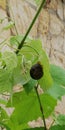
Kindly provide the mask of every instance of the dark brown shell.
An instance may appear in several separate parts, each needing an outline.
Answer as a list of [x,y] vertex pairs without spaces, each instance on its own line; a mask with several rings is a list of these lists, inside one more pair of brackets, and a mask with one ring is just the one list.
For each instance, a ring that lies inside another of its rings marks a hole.
[[30,70],[30,75],[33,79],[38,80],[42,77],[44,73],[43,74],[43,70],[42,66],[38,61],[38,63],[32,66]]

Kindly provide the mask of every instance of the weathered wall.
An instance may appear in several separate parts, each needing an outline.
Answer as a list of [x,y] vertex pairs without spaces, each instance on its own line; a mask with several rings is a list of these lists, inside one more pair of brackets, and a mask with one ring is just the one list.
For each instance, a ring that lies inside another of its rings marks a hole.
[[[46,50],[50,58],[50,60],[51,62],[59,65],[65,67],[65,3],[62,3],[62,0],[51,0],[50,4],[48,4],[46,8],[42,9],[42,10],[37,20],[30,33],[30,37],[31,36],[35,38],[40,37],[43,43],[43,46]],[[15,19],[15,23],[16,29],[19,35],[20,34],[25,34],[26,31],[33,18],[35,13],[36,13],[37,8],[34,3],[35,2],[31,2],[34,0],[29,1],[31,0],[9,0],[9,5],[10,9],[9,7],[10,16],[14,21]],[[4,16],[5,11],[2,11],[2,9],[0,9],[0,17],[4,17]],[[3,36],[10,35],[8,30],[8,32],[6,34],[4,31],[3,35],[4,34]],[[15,28],[14,28],[12,32],[14,34],[16,33]],[[3,15],[1,15],[2,13]],[[1,29],[1,25],[0,27]]]
[[[47,8],[42,9],[41,14],[40,13],[39,17],[31,31],[30,35],[35,38],[36,37],[41,38],[43,42],[43,46],[46,50],[50,58],[51,62],[59,65],[65,67],[65,4],[60,0],[51,0],[50,4],[47,5]],[[10,3],[13,14],[15,21],[16,27],[19,34],[24,33],[24,35],[26,31],[33,18],[36,11],[36,6],[34,6],[34,4],[31,5],[28,0],[28,3],[27,0],[23,1],[16,0],[16,4],[15,5],[15,0],[10,0]]]
[[[40,34],[42,38],[44,46],[46,49],[49,55],[52,62],[57,64],[61,66],[64,66],[65,68],[65,4],[60,1],[62,0],[53,0],[45,11],[45,8],[41,13],[42,21],[41,21],[41,17],[40,19],[41,22],[43,23],[39,26],[41,26],[42,24],[41,30],[41,34]],[[44,20],[44,12],[47,14],[45,16],[46,20]],[[43,20],[46,21],[44,25],[44,23]],[[44,34],[44,30],[45,28],[45,32]],[[46,29],[45,27],[46,24]],[[43,27],[43,31],[42,29]]]

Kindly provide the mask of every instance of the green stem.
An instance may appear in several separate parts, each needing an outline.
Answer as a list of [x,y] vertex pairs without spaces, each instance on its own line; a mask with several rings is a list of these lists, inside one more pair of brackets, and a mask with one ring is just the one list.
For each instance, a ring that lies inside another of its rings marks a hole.
[[44,130],[47,130],[45,119],[44,112],[40,98],[39,94],[37,88],[38,90],[38,83],[36,87],[35,85],[35,89],[37,96],[40,108],[41,114],[42,114],[42,118],[44,125]]
[[19,46],[17,51],[16,52],[17,55],[19,51],[22,47],[26,38],[31,30],[39,14],[42,8],[45,3],[46,0],[42,0],[41,4],[38,10],[31,23],[24,37]]

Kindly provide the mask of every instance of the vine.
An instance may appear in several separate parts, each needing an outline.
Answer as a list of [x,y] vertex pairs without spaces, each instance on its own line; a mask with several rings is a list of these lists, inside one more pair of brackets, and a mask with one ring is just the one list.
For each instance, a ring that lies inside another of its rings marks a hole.
[[[18,49],[21,49],[24,43],[24,42],[28,35],[31,30],[31,29],[35,22],[42,8],[45,3],[46,0],[42,0],[41,4],[35,16],[32,21],[32,22],[29,27],[27,31],[20,44],[19,45]],[[16,51],[17,54],[19,51]]]

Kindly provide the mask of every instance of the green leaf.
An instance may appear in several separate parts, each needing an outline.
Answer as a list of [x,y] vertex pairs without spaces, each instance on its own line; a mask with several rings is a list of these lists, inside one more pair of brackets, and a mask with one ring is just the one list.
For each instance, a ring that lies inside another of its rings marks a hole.
[[23,129],[26,130],[45,130],[45,128],[41,127],[37,127],[35,128]]
[[11,71],[13,69],[17,67],[17,61],[18,63],[17,58],[17,57],[15,53],[14,52],[4,51],[6,52],[2,53],[2,58],[5,63],[5,64],[7,68],[7,69]]
[[0,108],[0,122],[5,123],[7,122],[9,118],[5,110],[1,107]]
[[7,124],[7,125],[10,129],[11,130],[15,130],[13,129],[18,130],[22,130],[22,126],[20,125],[17,124],[19,123],[14,122],[11,120],[9,120]]
[[50,73],[49,62],[48,58],[44,50],[42,50],[40,54],[39,60],[43,68],[43,70],[44,74],[42,78],[38,81],[40,85],[43,89],[45,91],[51,87],[53,83],[53,81]]
[[[11,121],[12,119],[14,124],[14,121],[18,122],[19,124],[23,123],[27,123],[29,121],[33,121],[31,120],[37,119],[37,118],[42,116],[40,110],[39,103],[38,102],[37,95],[35,93],[31,93],[27,95],[26,94],[25,92],[20,92],[13,95],[13,105],[12,106],[16,108],[15,109],[11,116]],[[41,94],[43,95],[40,95],[41,102],[43,107],[44,107],[44,113],[45,117],[47,117],[51,114],[54,109],[54,108],[56,105],[56,100],[54,99],[50,96],[46,94]],[[10,105],[11,104],[9,100],[8,106],[10,106]]]
[[41,44],[39,43],[42,43],[38,40],[31,40],[31,42],[30,43],[26,43],[23,47],[20,52],[21,56],[24,56],[25,59],[31,61],[32,63],[33,64],[38,61],[39,55],[38,50],[39,52],[41,48]]
[[[42,48],[42,44],[40,40],[31,40],[31,42],[30,43],[26,43],[22,49],[21,52],[23,56],[23,52],[25,57],[25,58],[32,61],[33,64],[39,62],[40,62],[41,66],[42,64],[44,74],[42,78],[38,81],[40,85],[44,90],[44,91],[48,89],[50,87],[51,87],[53,82],[52,79],[50,72],[49,61],[49,60],[45,52]],[[31,58],[32,56],[32,60]]]
[[0,24],[2,24],[4,20],[5,19],[1,19],[0,17]]
[[[32,48],[35,52],[36,49],[36,53],[40,54],[38,53],[40,53],[42,48],[42,44],[40,40],[39,39],[37,40],[31,40],[31,42],[26,44],[27,45],[31,47],[31,50]],[[25,46],[25,45],[24,44],[24,46]]]
[[[10,41],[11,46],[12,45],[16,45],[18,48],[18,46],[21,42],[24,36],[25,35],[18,35],[16,36],[11,36]],[[31,38],[27,37],[25,41],[25,43],[28,42],[32,41],[31,40]]]
[[19,42],[16,38],[16,36],[12,36],[11,38],[10,36],[10,43],[11,45],[15,45],[18,46]]
[[2,104],[6,105],[7,103],[6,99],[4,99],[0,98],[0,104]]
[[25,128],[29,128],[28,124],[23,124],[25,123],[21,124],[18,124],[18,123],[14,121],[14,122],[13,124],[13,120],[9,120],[7,124],[7,125],[11,130],[15,130],[13,129],[18,130],[24,130]]
[[52,130],[65,130],[65,124],[64,126],[56,125],[57,126],[53,126],[49,129]]
[[30,79],[30,77],[29,72],[25,73],[23,69],[22,70],[22,66],[21,68],[18,67],[14,69],[13,73],[13,77],[14,81],[13,80],[14,85],[19,84],[23,85],[27,83]]
[[34,0],[37,5],[39,5],[41,2],[41,0]]
[[27,81],[28,83],[31,78],[30,75],[30,69],[32,65],[33,64],[37,62],[38,61],[38,57],[39,55],[37,51],[39,50],[40,52],[40,50],[42,46],[41,47],[41,42],[38,40],[33,40],[29,43],[26,43],[21,50],[18,55],[18,65],[14,70],[13,74],[14,80],[14,85],[18,83],[22,84],[23,85],[27,83]]
[[65,115],[59,114],[56,120],[56,123],[59,125],[65,125]]
[[3,26],[3,30],[7,30],[12,28],[14,26],[14,22],[12,21],[10,21],[4,28]]
[[5,91],[10,92],[12,87],[12,83],[13,81],[12,80],[11,73],[5,69],[0,69],[0,93],[7,92]]
[[19,84],[23,85],[27,83],[30,79],[30,76],[29,69],[27,69],[27,68],[22,66],[22,64],[19,64],[15,69],[14,67],[13,74],[13,78],[14,80],[13,81],[14,85]]
[[56,99],[60,99],[64,94],[65,96],[65,88],[59,84],[55,83],[54,82],[53,86],[46,92]]
[[[13,74],[14,80],[14,84],[21,83],[23,86],[25,84],[31,79],[30,74],[30,69],[33,63],[38,61],[38,54],[37,50],[36,50],[33,48],[39,49],[38,48],[38,47],[36,48],[36,45],[37,43],[39,44],[39,48],[42,48],[41,47],[39,40],[38,42],[36,43],[37,42],[30,43],[30,45],[26,44],[25,47],[24,45],[20,52],[18,56],[18,65],[14,70]],[[32,45],[33,43],[33,47]]]
[[28,124],[24,124],[24,123],[21,125],[19,125],[19,130],[24,130],[25,128],[29,128]]
[[7,125],[1,122],[0,121],[0,126],[6,128],[6,130],[11,130]]
[[29,94],[35,86],[36,86],[37,82],[36,80],[30,79],[30,81],[23,86],[27,94]]
[[50,65],[50,70],[52,77],[55,82],[64,86],[65,86],[65,69],[62,68],[58,66],[54,65]]

